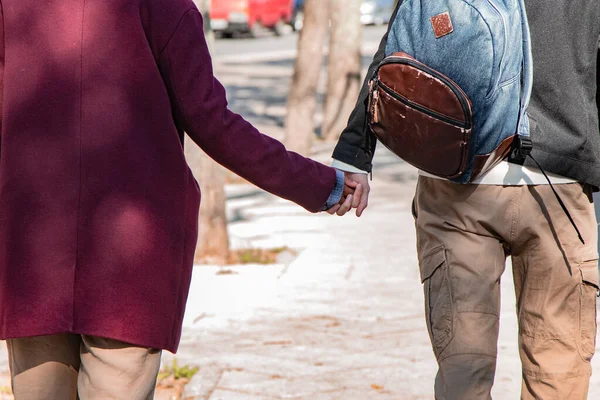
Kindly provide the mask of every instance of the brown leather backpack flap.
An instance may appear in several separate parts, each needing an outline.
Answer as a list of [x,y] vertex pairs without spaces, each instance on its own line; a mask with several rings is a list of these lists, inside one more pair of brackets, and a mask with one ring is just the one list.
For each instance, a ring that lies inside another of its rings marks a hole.
[[[405,161],[424,171],[445,178],[454,178],[463,173],[467,167],[471,130],[471,115],[470,102],[463,92],[449,86],[447,79],[440,74],[434,76],[424,65],[422,69],[417,61],[407,56],[398,58],[398,53],[390,57],[390,62],[382,65],[379,69],[377,80],[372,83],[369,112],[371,129],[381,142],[393,152]],[[460,99],[457,95],[465,95]]]
[[430,110],[441,114],[461,122],[466,123],[465,116],[462,105],[450,87],[435,77],[421,70],[406,64],[386,64],[380,68],[378,77],[379,81],[391,89],[399,95]]
[[379,114],[379,122],[371,125],[372,131],[385,146],[405,161],[422,170],[432,174],[447,178],[451,178],[460,175],[465,169],[468,152],[468,143],[470,135],[470,131],[431,117],[408,106],[398,101],[385,92],[381,92],[375,105]]

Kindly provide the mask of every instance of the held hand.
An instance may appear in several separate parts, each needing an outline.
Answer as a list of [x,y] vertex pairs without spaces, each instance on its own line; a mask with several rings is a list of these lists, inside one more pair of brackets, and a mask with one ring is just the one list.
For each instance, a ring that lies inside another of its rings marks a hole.
[[325,211],[332,215],[336,214],[340,216],[341,216],[345,215],[348,211],[352,209],[353,197],[352,193],[346,197],[342,196],[340,202],[329,209]]
[[[345,182],[354,182],[357,186],[353,198],[353,202],[352,207],[357,209],[356,214],[357,217],[360,217],[368,205],[368,201],[370,190],[367,174],[345,172]],[[360,187],[360,191],[357,189]]]
[[348,177],[347,173],[344,173],[344,185],[342,197],[341,202],[343,202],[349,195],[353,195],[354,200],[352,204],[352,208],[356,208],[360,199],[362,192],[362,185]]
[[356,215],[360,217],[362,213],[367,206],[368,200],[368,194],[370,190],[366,174],[354,174],[345,172],[345,176],[343,194],[340,202],[328,210],[327,211],[330,215],[336,214],[340,216],[344,215],[353,208],[357,209]]
[[344,183],[343,192],[340,200],[338,204],[327,210],[328,213],[332,215],[336,214],[339,216],[343,216],[349,211],[357,206],[356,198],[360,198],[362,191],[362,187],[356,182],[350,179],[344,173]]

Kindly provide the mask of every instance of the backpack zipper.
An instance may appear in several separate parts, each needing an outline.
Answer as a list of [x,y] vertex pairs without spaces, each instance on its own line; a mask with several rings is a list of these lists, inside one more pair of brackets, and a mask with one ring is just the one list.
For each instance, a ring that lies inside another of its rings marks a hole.
[[[471,107],[466,94],[457,84],[439,72],[412,58],[397,56],[389,56],[380,63],[375,74],[374,80],[376,85],[383,88],[385,92],[389,94],[398,100],[416,108],[425,113],[440,119],[451,124],[459,126],[470,130],[472,122],[469,117]],[[379,69],[385,65],[394,63],[405,64],[421,70],[438,79],[451,89],[460,103],[464,114],[465,122],[459,121],[435,112],[418,104],[406,99],[381,82],[377,79]]]
[[[421,112],[435,118],[452,125],[467,129],[469,128],[469,124],[446,116],[423,106],[408,99],[399,94],[389,87],[378,80],[374,83],[390,96],[399,101],[412,108],[416,109]],[[377,119],[377,108],[374,111],[374,115],[375,122]],[[375,91],[374,98],[376,102],[378,96]]]

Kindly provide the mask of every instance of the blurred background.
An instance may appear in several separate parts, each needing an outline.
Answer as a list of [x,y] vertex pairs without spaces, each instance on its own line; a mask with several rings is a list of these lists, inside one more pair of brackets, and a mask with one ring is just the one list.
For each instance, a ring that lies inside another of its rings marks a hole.
[[[241,114],[263,132],[283,141],[288,149],[329,162],[328,158],[355,104],[366,70],[386,29],[397,0],[195,0],[204,17],[206,35],[213,57],[215,73],[226,87],[231,110]],[[235,240],[227,230],[224,184],[240,180],[216,165],[191,143],[186,148],[188,159],[203,189],[201,231],[196,258],[197,262],[224,263],[237,259]]]
[[[323,214],[311,215],[299,207],[260,190],[217,165],[190,141],[185,147],[186,156],[202,189],[200,232],[181,345],[176,355],[165,352],[156,391],[156,399],[253,400],[289,399],[294,400],[393,400],[432,399],[436,366],[424,320],[422,288],[417,265],[413,221],[410,209],[418,172],[380,146],[376,152],[369,208],[359,220],[352,215],[341,218]],[[227,90],[229,107],[246,118],[263,133],[283,141],[288,148],[329,165],[334,146],[352,111],[367,69],[383,37],[396,0],[194,0],[204,16],[206,37],[212,54],[215,74]],[[521,390],[520,365],[517,349],[517,329],[511,267],[509,262],[502,283],[502,307],[497,376],[493,394],[495,399],[517,399]],[[4,345],[0,355],[0,399],[12,399]],[[600,398],[600,379],[594,374],[589,398]]]

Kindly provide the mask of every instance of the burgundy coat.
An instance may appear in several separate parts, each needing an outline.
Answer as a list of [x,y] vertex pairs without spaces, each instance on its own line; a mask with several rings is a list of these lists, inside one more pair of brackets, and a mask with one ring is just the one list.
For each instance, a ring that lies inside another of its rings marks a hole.
[[201,16],[190,0],[1,0],[3,27],[0,39],[2,100],[0,148],[0,338],[69,333],[96,335],[176,352],[192,271],[200,192],[183,156],[182,144],[184,131],[216,161],[267,191],[293,201],[315,213],[324,205],[335,184],[335,170],[285,150],[281,143],[258,132],[241,117],[228,110],[224,88],[214,77],[203,32]]

